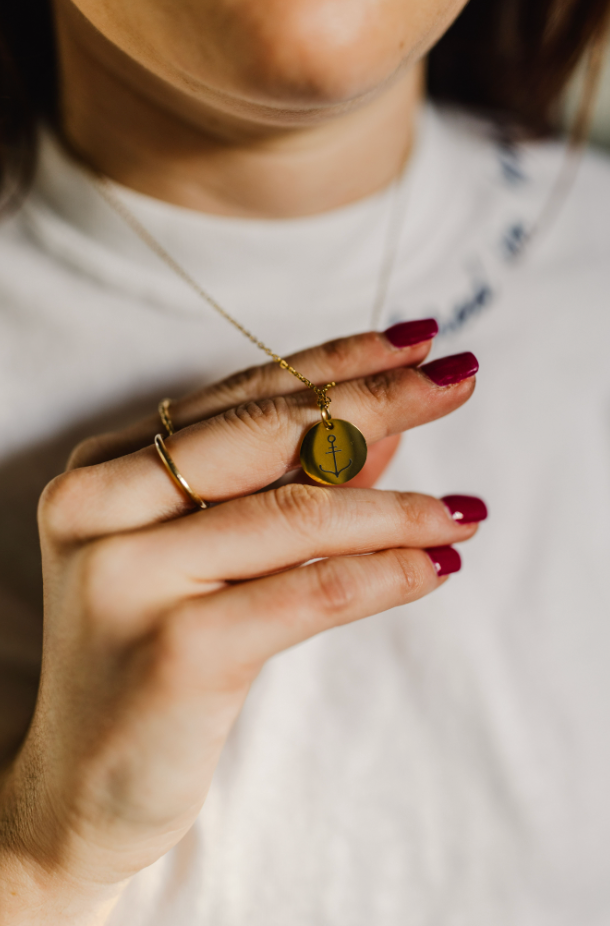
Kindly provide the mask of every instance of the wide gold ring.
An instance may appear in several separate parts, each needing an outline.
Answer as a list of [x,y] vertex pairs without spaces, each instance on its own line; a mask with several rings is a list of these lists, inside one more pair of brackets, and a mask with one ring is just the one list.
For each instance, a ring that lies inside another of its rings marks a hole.
[[164,443],[162,435],[156,434],[154,441],[156,450],[167,471],[174,482],[188,497],[197,506],[202,509],[208,509],[208,504],[195,493],[181,474],[175,464]]

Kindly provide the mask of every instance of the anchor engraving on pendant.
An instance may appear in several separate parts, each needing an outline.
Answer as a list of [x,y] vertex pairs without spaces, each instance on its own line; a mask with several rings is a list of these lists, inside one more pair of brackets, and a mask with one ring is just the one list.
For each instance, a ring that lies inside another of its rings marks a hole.
[[332,448],[325,453],[328,454],[333,453],[333,458],[334,470],[324,469],[319,463],[319,469],[323,472],[335,475],[335,477],[338,477],[340,473],[349,468],[352,464],[352,458],[346,465],[340,469],[337,468],[337,463],[336,454],[343,452],[341,449],[336,449],[334,445],[336,441],[336,435],[330,434],[327,439]]

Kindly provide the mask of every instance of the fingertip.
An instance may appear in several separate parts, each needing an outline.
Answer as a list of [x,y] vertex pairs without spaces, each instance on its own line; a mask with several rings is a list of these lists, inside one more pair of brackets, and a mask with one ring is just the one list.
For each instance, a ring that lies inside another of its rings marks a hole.
[[459,495],[446,495],[440,499],[453,521],[465,525],[470,525],[486,520],[488,516],[488,508],[484,501],[480,498],[475,496]]
[[425,364],[419,368],[436,386],[444,387],[458,384],[475,376],[479,369],[479,364],[475,355],[471,351],[440,358]]
[[434,318],[416,320],[400,322],[391,326],[383,332],[383,337],[390,343],[392,347],[399,350],[421,344],[431,340],[438,334],[439,329],[438,324]]
[[459,553],[453,546],[442,546],[427,548],[424,551],[430,559],[439,578],[458,572],[461,568],[462,564],[461,558]]

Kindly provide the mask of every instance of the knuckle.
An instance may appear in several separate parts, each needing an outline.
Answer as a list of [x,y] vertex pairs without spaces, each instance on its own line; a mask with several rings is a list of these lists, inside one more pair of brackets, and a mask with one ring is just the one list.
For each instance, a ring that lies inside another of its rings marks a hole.
[[229,410],[224,415],[225,419],[229,424],[238,423],[252,430],[275,433],[284,427],[288,417],[286,400],[282,397],[271,397],[245,403]]
[[418,563],[407,550],[396,550],[392,552],[390,569],[391,580],[400,598],[406,601],[419,596],[425,585],[425,574],[422,564]]
[[328,559],[317,564],[312,570],[312,577],[314,584],[312,591],[313,603],[316,609],[330,616],[335,616],[349,610],[359,596],[357,586],[352,575],[349,575],[343,564],[332,559]]
[[80,532],[79,528],[83,511],[86,507],[86,500],[88,496],[88,480],[83,470],[71,470],[56,477],[45,487],[39,501],[38,510],[38,519],[41,532],[44,536],[58,543],[62,543],[78,539]]
[[412,493],[397,493],[396,499],[400,515],[400,519],[403,524],[406,523],[410,529],[414,529],[418,535],[428,533],[433,526],[436,520],[430,506],[422,503],[422,497]]
[[331,492],[327,489],[295,483],[283,486],[269,494],[276,509],[291,527],[298,526],[299,531],[304,531],[311,534],[316,534],[327,526],[332,504]]
[[394,371],[388,371],[379,373],[366,377],[362,381],[361,386],[365,399],[375,406],[385,406],[391,402],[395,391],[396,379]]
[[221,401],[225,401],[232,404],[246,402],[253,396],[264,391],[268,375],[268,368],[261,366],[254,366],[233,374],[215,387],[216,397]]
[[333,377],[341,379],[344,372],[349,370],[353,367],[354,359],[353,340],[348,338],[338,338],[321,345],[320,351],[329,369],[333,370]]

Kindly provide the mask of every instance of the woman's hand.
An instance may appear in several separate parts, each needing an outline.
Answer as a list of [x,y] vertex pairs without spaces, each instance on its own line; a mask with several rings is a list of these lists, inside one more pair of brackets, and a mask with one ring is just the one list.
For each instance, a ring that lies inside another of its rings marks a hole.
[[[177,465],[197,493],[218,505],[195,514],[165,471],[150,442],[160,427],[155,416],[128,432],[91,440],[75,451],[69,471],[50,483],[41,500],[40,519],[46,598],[44,661],[39,699],[30,733],[4,784],[2,807],[5,820],[4,875],[10,890],[3,896],[6,923],[47,923],[50,909],[63,922],[84,923],[118,892],[120,883],[167,852],[188,830],[202,806],[222,748],[254,678],[269,657],[320,632],[422,597],[442,583],[426,550],[472,537],[477,525],[456,522],[441,501],[425,496],[358,488],[345,491],[295,484],[259,492],[297,467],[300,437],[319,416],[310,394],[273,364],[248,371],[171,406],[178,433],[165,442]],[[441,387],[413,366],[425,358],[430,342],[398,352],[381,336],[368,333],[308,351],[290,359],[316,381],[343,380],[333,391],[333,413],[356,424],[372,444],[454,411],[472,395],[474,377]]]

